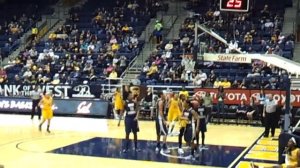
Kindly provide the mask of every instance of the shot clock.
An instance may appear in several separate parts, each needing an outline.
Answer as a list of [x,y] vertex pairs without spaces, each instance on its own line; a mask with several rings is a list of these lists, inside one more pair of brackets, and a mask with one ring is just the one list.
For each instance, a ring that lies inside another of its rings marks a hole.
[[248,12],[249,10],[249,0],[220,0],[220,10],[223,11],[242,12]]

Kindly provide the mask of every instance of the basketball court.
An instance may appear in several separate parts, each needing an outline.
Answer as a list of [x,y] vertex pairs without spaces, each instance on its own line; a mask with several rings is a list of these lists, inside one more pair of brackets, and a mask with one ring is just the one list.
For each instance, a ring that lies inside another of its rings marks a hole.
[[178,137],[168,137],[168,146],[171,150],[171,153],[155,152],[156,138],[155,125],[154,121],[139,121],[140,132],[138,134],[139,141],[137,145],[141,148],[141,152],[135,152],[131,150],[127,153],[122,153],[125,133],[123,124],[117,128],[117,120],[98,119],[67,117],[54,117],[51,124],[51,133],[47,133],[45,126],[41,132],[38,131],[39,119],[30,120],[30,116],[20,115],[10,115],[0,114],[0,163],[6,168],[16,168],[20,167],[37,168],[70,167],[74,168],[91,167],[120,167],[124,168],[143,167],[159,168],[164,167],[180,168],[197,166],[198,167],[249,167],[249,163],[252,161],[265,164],[272,164],[276,163],[277,155],[277,147],[278,141],[275,141],[270,138],[262,138],[261,136],[264,130],[262,127],[227,125],[219,125],[209,124],[206,136],[206,146],[198,152],[195,159],[190,159],[188,147],[184,147],[185,155],[178,155],[177,151],[178,147],[177,141]]

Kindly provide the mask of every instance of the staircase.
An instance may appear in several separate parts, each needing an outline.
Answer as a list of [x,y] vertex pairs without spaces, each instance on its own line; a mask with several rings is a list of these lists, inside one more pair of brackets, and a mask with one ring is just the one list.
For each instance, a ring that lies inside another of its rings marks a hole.
[[131,64],[129,64],[128,68],[124,75],[122,83],[126,85],[130,84],[132,80],[133,79],[134,79],[141,73],[143,66],[145,62],[153,51],[155,49],[156,45],[155,39],[152,37],[152,33],[154,29],[155,21],[157,20],[161,20],[163,24],[164,28],[164,36],[163,34],[164,39],[170,39],[178,38],[179,30],[184,20],[188,15],[186,11],[182,8],[185,6],[185,2],[178,2],[168,1],[169,6],[169,10],[166,12],[160,12],[158,13],[156,18],[152,19],[151,20],[142,34],[140,38],[141,40],[145,40],[144,48],[141,52]]
[[[56,30],[60,27],[64,25],[69,16],[69,10],[74,7],[79,7],[85,4],[88,0],[81,0],[72,6],[73,5],[69,6],[63,5],[65,4],[64,0],[60,0],[54,7],[55,12],[54,13],[52,16],[44,16],[44,18],[49,20],[51,23],[51,18],[55,23],[52,27],[44,37],[43,40],[47,40],[49,36],[52,32]],[[54,21],[56,20],[57,22]]]
[[293,7],[290,7],[286,8],[284,16],[284,21],[282,31],[283,34],[288,34],[295,33],[296,28],[296,24],[295,20],[297,15],[298,8],[297,10],[298,2],[298,0],[294,0],[293,3]]
[[297,77],[293,77],[292,75],[291,80],[291,90],[300,90],[300,79]]
[[300,52],[300,42],[296,42],[295,45],[293,57],[293,61],[295,61],[299,63],[300,63],[300,54],[299,56]]
[[[37,28],[46,23],[47,29],[46,33],[41,36],[44,36],[40,39],[43,40],[47,40],[49,36],[50,33],[54,30],[55,30],[64,24],[69,15],[68,12],[71,7],[67,7],[63,5],[63,0],[61,0],[56,3],[56,4],[52,6],[54,10],[54,13],[51,15],[44,15],[42,16],[42,20],[36,23]],[[31,37],[31,30],[28,30],[20,39],[21,43],[20,47],[15,50],[15,51],[11,53],[9,57],[4,59],[2,63],[3,66],[7,65],[9,60],[9,59],[13,59],[17,57],[21,51],[23,51],[28,44],[28,42],[27,40],[30,35]],[[87,0],[83,0],[74,5],[74,7],[79,6],[84,4]]]
[[[287,35],[291,33],[294,33],[295,36],[297,36],[297,21],[295,21],[297,17],[298,13],[298,9],[299,0],[293,0],[293,7],[287,8],[286,9],[284,17],[284,23],[282,33],[285,35]],[[293,61],[300,63],[300,44],[299,42],[295,42],[295,44],[293,56]],[[291,76],[291,89],[294,90],[299,90],[300,86],[300,81],[299,76],[295,75],[297,76]]]
[[[286,35],[293,33],[296,37],[297,35],[297,21],[298,9],[299,0],[293,0],[293,6],[286,9],[284,17],[284,23],[282,31],[283,34]],[[300,64],[300,43],[296,42],[295,45],[293,57],[293,61],[299,62]]]

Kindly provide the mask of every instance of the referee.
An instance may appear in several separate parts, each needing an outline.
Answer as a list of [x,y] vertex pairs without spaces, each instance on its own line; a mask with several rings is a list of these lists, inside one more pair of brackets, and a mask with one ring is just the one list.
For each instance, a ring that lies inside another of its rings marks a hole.
[[272,95],[269,95],[267,100],[265,102],[263,113],[264,120],[265,126],[264,138],[269,136],[270,128],[271,130],[271,136],[274,137],[276,124],[276,114],[277,102],[274,100]]
[[38,105],[40,101],[41,96],[40,98],[41,92],[39,90],[38,86],[35,86],[34,90],[31,91],[32,107],[31,115],[31,119],[35,118],[34,117],[34,115],[37,109],[37,112],[39,120],[41,119],[41,109]]

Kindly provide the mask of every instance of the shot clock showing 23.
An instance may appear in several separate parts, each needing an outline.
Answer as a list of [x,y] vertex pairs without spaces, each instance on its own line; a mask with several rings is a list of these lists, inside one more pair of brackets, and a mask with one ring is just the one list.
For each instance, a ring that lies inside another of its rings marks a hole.
[[249,10],[249,0],[220,0],[220,10],[223,11],[240,12],[248,12]]

